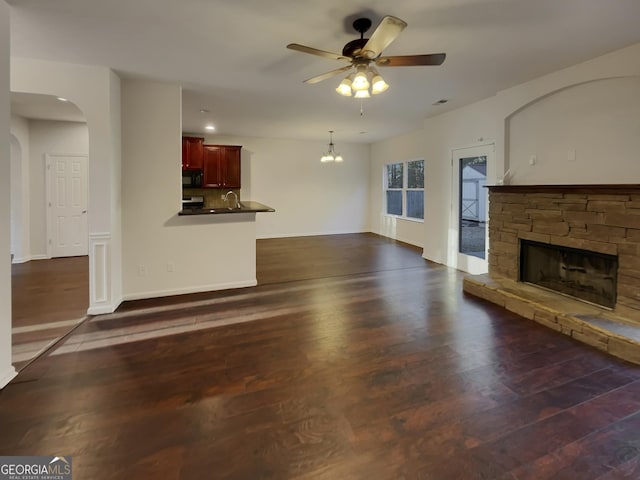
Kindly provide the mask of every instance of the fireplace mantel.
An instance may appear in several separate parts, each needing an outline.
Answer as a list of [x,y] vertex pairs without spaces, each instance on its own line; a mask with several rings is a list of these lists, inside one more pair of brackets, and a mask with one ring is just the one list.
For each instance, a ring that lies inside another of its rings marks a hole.
[[509,193],[562,193],[585,194],[638,194],[640,191],[640,184],[578,184],[560,185],[553,184],[549,185],[489,185],[485,186],[492,192]]

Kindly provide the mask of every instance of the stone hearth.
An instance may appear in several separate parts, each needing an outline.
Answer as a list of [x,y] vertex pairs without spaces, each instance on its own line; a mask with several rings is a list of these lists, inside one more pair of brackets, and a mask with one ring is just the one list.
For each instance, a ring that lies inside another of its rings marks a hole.
[[[466,292],[482,297],[526,317],[618,356],[640,363],[640,185],[565,185],[527,186],[489,186],[489,275],[465,278],[464,288]],[[618,260],[616,304],[612,310],[587,304],[553,292],[520,282],[521,240],[524,240],[615,256]]]

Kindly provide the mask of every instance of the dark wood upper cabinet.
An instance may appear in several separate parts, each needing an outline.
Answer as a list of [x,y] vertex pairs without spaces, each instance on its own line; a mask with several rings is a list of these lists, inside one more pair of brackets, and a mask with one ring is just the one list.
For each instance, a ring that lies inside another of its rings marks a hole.
[[203,188],[241,188],[241,146],[215,145],[204,145]]
[[203,177],[202,188],[222,188],[221,175],[221,149],[217,146],[207,145],[203,147],[204,152],[203,157]]
[[221,163],[221,174],[222,186],[225,188],[241,188],[241,146],[226,146],[221,150],[223,151]]
[[203,154],[204,150],[203,147],[204,139],[199,137],[182,137],[182,169],[185,170],[203,169]]

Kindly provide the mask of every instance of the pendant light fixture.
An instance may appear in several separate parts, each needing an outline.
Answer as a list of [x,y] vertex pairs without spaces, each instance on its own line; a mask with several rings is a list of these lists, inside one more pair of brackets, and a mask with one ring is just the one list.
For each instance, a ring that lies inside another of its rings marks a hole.
[[327,152],[321,157],[320,161],[323,163],[334,162],[339,163],[343,161],[343,157],[339,154],[335,152],[335,150],[332,138],[333,130],[329,130],[330,138],[329,148]]

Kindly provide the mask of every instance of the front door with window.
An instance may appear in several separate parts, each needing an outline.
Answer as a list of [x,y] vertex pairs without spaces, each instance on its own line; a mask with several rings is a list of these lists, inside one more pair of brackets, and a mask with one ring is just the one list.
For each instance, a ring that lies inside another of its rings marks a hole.
[[489,160],[493,154],[493,145],[454,150],[452,157],[452,210],[451,215],[452,235],[450,235],[449,249],[458,269],[476,274],[488,272],[487,254],[488,246],[487,222],[488,218],[488,193],[485,187],[487,180],[487,167]]

